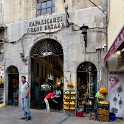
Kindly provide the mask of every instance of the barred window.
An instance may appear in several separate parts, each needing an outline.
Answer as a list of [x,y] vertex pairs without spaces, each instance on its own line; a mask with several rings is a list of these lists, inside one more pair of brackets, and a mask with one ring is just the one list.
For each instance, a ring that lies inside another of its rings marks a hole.
[[38,0],[37,9],[37,16],[41,15],[50,14],[55,12],[55,0]]

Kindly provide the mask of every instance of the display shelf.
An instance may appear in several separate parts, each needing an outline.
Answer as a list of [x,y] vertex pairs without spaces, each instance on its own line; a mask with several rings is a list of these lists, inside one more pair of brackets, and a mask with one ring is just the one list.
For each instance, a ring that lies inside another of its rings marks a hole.
[[63,109],[69,111],[74,111],[76,109]]
[[107,122],[109,121],[109,104],[101,104],[97,103],[97,108],[98,106],[97,113],[97,119],[98,121]]
[[72,104],[65,104],[63,105],[70,106],[75,106],[75,103],[74,105]]
[[107,105],[103,104],[99,104],[98,102],[97,106],[98,108],[109,109],[109,103],[108,105],[106,104]]
[[63,99],[66,101],[75,101],[75,99]]
[[98,110],[98,114],[101,115],[109,115],[109,111],[107,109],[99,108]]
[[66,95],[72,96],[70,95],[77,95],[75,94],[63,94]]
[[109,122],[109,116],[103,115],[98,115],[97,119],[98,118],[97,120],[100,121],[105,122]]
[[[75,111],[76,101],[75,103],[76,97],[76,92],[73,90],[66,90],[64,93],[64,106],[65,106],[64,110],[71,111]],[[73,102],[73,104],[70,104],[70,102]]]

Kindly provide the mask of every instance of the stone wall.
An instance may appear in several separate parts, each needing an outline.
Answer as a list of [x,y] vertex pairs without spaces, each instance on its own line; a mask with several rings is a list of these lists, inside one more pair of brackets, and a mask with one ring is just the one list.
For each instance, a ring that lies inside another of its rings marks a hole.
[[[4,11],[4,22],[7,23],[11,23],[19,21],[26,20],[33,18],[35,18],[37,15],[37,0],[5,0],[3,1]],[[76,10],[90,8],[90,7],[94,7],[94,5],[88,0],[65,0],[65,3],[64,0],[55,0],[55,14],[59,14],[65,12],[65,6],[69,5],[68,6],[68,11],[71,12]],[[98,6],[102,6],[102,1],[104,0],[91,0]],[[53,14],[54,16],[54,13]]]

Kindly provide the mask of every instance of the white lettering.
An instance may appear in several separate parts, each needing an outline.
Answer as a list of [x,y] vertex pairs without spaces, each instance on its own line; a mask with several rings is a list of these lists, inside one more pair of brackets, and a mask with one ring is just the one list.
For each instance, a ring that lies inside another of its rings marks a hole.
[[111,55],[113,51],[113,46],[110,50],[110,55]]
[[43,32],[41,31],[53,30],[61,28],[65,26],[65,21],[64,23],[63,19],[64,21],[63,16],[56,16],[58,17],[54,17],[45,19],[37,20],[30,22],[29,21],[29,26],[27,30],[28,33]]
[[120,35],[121,40],[123,40],[124,38],[124,30]]
[[119,36],[115,42],[115,49],[117,49],[120,43],[120,39]]

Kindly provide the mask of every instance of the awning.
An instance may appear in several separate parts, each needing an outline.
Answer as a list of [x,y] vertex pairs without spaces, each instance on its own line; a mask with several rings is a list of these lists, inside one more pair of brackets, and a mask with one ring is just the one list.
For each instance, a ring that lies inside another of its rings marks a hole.
[[124,47],[124,24],[121,30],[117,36],[115,40],[110,48],[104,58],[104,63],[107,61],[112,54],[121,49]]

